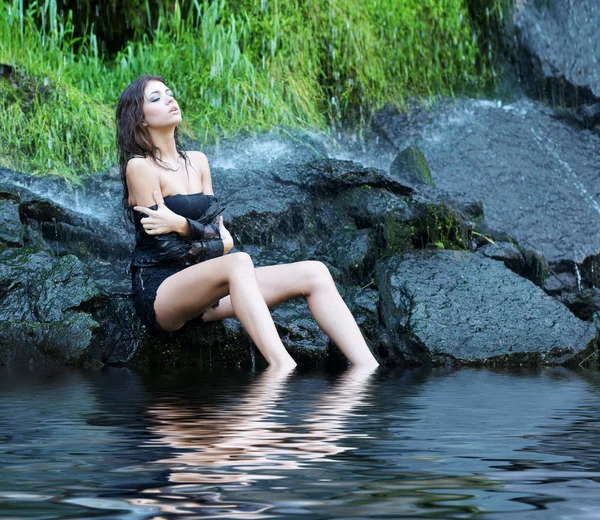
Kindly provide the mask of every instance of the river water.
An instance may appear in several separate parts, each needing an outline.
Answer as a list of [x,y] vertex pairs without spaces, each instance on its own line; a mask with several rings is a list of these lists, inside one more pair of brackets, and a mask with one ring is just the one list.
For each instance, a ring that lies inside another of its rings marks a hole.
[[0,369],[0,519],[60,519],[293,518],[582,519],[600,519],[600,374],[555,368],[536,371],[438,370],[382,370],[367,375],[350,370],[336,374],[301,372],[285,376],[267,372],[227,371],[139,373],[124,369],[22,373]]

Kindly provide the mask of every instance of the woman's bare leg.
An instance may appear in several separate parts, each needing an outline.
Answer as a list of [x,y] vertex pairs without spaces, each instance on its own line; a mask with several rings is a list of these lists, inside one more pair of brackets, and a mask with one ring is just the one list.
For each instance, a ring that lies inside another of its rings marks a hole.
[[234,253],[225,256],[209,260],[185,269],[167,278],[159,287],[154,305],[157,322],[164,330],[173,331],[182,327],[184,323],[199,315],[216,301],[228,295],[229,311],[238,318],[256,345],[270,365],[286,368],[295,366],[295,362],[287,352],[280,339],[267,306],[260,290],[251,258],[245,253]]
[[[354,365],[367,365],[376,366],[377,362],[370,351],[350,311],[341,297],[326,266],[320,262],[312,261],[255,268],[256,276],[263,297],[269,308],[297,296],[304,296],[315,321]],[[224,297],[216,309],[209,309],[204,316],[205,321],[220,320],[234,315],[231,299]]]

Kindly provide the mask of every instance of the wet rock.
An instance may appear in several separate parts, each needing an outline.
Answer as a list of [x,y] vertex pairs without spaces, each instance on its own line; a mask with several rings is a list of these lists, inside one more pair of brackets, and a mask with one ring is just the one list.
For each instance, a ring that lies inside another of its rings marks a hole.
[[87,267],[74,255],[56,258],[45,252],[32,252],[22,249],[8,249],[0,254],[0,364],[23,365],[83,364],[87,359],[93,334],[99,325],[90,315],[80,310],[81,305],[98,295],[97,289],[87,274]]
[[7,193],[0,193],[0,247],[5,246],[23,246],[23,228],[20,220],[18,202],[18,197]]
[[600,127],[600,102],[591,104],[583,105],[574,109],[562,108],[556,109],[555,117],[563,120],[578,127],[591,130]]
[[405,149],[397,155],[390,167],[390,174],[411,186],[425,184],[433,187],[434,185],[428,163],[422,151],[412,146]]
[[556,295],[565,292],[575,292],[578,288],[578,283],[576,275],[570,272],[561,272],[557,273],[553,271],[544,284],[544,288],[547,293],[551,295]]
[[372,270],[377,254],[377,250],[374,244],[372,234],[369,230],[342,229],[333,234],[330,243],[322,243],[321,247],[316,251],[317,256],[328,261],[344,272],[348,274],[350,279],[358,283],[363,283]]
[[421,127],[420,133],[409,140],[405,132],[394,134],[395,126],[389,121],[388,135],[401,147],[413,145],[422,150],[429,164],[436,187],[453,199],[460,196],[473,201],[483,201],[486,227],[510,236],[524,247],[541,252],[551,267],[556,268],[558,262],[580,263],[587,257],[600,252],[600,186],[597,180],[597,165],[600,161],[600,137],[591,132],[577,130],[553,117],[553,110],[540,103],[523,99],[509,104],[498,101],[466,100],[442,102],[430,108],[431,122]]
[[409,197],[396,195],[384,189],[373,188],[367,185],[348,190],[341,193],[331,202],[341,208],[346,218],[350,218],[352,223],[359,229],[368,228],[376,228],[382,226],[383,220],[388,213],[393,212],[399,214],[398,220],[405,222],[411,221],[414,217],[414,211]]
[[431,247],[450,249],[466,249],[470,247],[473,224],[460,212],[444,203],[436,202],[424,202],[417,205],[413,222],[412,239],[414,245],[419,249]]
[[422,251],[396,256],[380,264],[376,270],[381,301],[380,312],[391,339],[389,360],[396,363],[453,363],[473,365],[516,364],[553,364],[576,363],[596,347],[596,332],[593,324],[580,321],[563,306],[529,281],[518,276],[505,268],[502,263],[487,258],[483,255],[460,251]]
[[562,106],[577,106],[600,98],[600,68],[598,64],[600,45],[597,35],[600,24],[600,5],[594,0],[580,0],[576,2],[568,0],[558,0],[551,2],[519,2],[514,7],[512,19],[515,29],[514,33],[517,44],[517,69],[524,83],[528,87],[531,94],[549,100],[552,104]]
[[548,277],[548,265],[542,255],[534,251],[521,247],[510,242],[497,242],[485,245],[480,251],[487,257],[495,260],[499,260],[503,262],[505,266],[521,276],[530,280],[537,285],[541,287],[545,286],[546,281]]
[[301,298],[284,303],[273,310],[272,315],[279,334],[285,347],[299,364],[303,366],[322,367],[327,355],[327,346],[328,338],[319,328],[312,317],[305,300]]
[[344,299],[356,320],[362,333],[371,349],[376,355],[380,355],[384,343],[381,339],[382,328],[380,324],[378,307],[379,303],[379,294],[377,290],[373,288],[374,280],[366,286],[360,287],[357,286],[347,289],[344,294]]
[[294,166],[278,170],[276,174],[276,179],[284,184],[295,185],[311,192],[314,196],[321,197],[334,195],[342,191],[362,186],[369,186],[373,188],[383,188],[397,195],[410,195],[414,190],[386,173],[387,172],[373,168],[365,168],[356,162],[333,159],[321,159],[299,166]]
[[56,255],[75,254],[81,257],[127,260],[130,254],[133,237],[133,231],[126,223],[120,207],[120,195],[116,196],[118,185],[103,175],[96,179],[88,178],[86,185],[78,187],[68,187],[61,179],[44,177],[38,178],[0,168],[0,192],[10,193],[13,201],[18,204],[20,221],[25,225],[27,234],[33,234],[37,243],[41,237],[43,244],[38,247],[50,248]]
[[[220,322],[215,322],[198,325],[194,324],[189,324],[179,331],[172,334],[149,331],[144,327],[136,336],[138,347],[122,362],[130,366],[157,368],[166,367],[252,366],[255,356],[252,343],[239,322],[233,319],[227,319]],[[120,355],[120,351],[114,351],[113,356]],[[134,314],[132,320],[140,322]]]
[[600,289],[594,287],[571,293],[566,293],[560,296],[560,300],[569,308],[574,315],[583,320],[592,321],[594,316],[600,309]]
[[585,286],[600,287],[600,252],[595,252],[597,253],[588,256],[577,266],[575,266],[575,272],[580,278],[580,286],[582,282]]

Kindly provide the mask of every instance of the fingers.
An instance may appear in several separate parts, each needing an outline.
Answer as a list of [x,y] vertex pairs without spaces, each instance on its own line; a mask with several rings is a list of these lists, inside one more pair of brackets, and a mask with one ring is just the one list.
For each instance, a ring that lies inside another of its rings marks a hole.
[[164,200],[160,194],[159,195],[158,191],[154,191],[153,193],[153,197],[158,207],[164,206]]
[[155,214],[155,210],[150,210],[152,209],[142,206],[134,206],[134,210],[144,214],[148,216],[152,216]]

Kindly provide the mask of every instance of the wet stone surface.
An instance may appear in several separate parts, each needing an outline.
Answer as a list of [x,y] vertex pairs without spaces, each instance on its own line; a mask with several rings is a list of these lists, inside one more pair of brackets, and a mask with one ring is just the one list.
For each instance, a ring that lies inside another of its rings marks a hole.
[[517,69],[523,79],[527,84],[531,93],[559,105],[577,105],[600,97],[600,68],[597,60],[600,55],[600,41],[597,36],[600,23],[600,6],[596,0],[555,0],[551,2],[520,2],[514,7],[512,21],[516,29],[514,33],[517,44]]
[[471,100],[441,103],[430,109],[430,123],[418,127],[418,133],[398,124],[403,117],[399,113],[379,122],[379,126],[398,149],[414,143],[421,148],[429,163],[434,184],[452,197],[465,196],[468,200],[482,200],[486,225],[497,231],[506,232],[523,245],[540,251],[550,263],[566,260],[579,263],[586,257],[600,252],[600,185],[598,181],[598,165],[600,161],[600,136],[593,132],[579,130],[554,117],[553,110],[538,102],[523,99],[512,103]]
[[592,346],[596,332],[594,324],[579,320],[562,305],[528,280],[521,278],[504,267],[501,262],[489,259],[482,255],[459,251],[422,251],[397,256],[379,264],[377,271],[383,322],[400,345],[409,345],[397,355],[431,359],[434,363],[456,360],[463,364],[503,364],[507,361],[502,358],[508,354],[513,355],[513,362],[533,364],[582,360],[588,346]]

